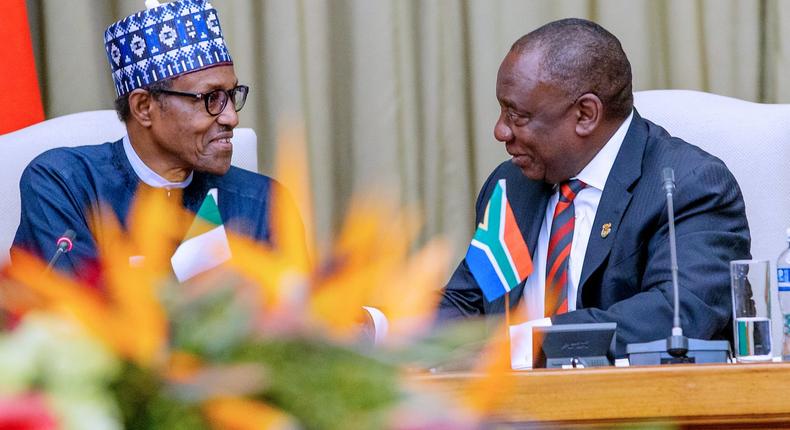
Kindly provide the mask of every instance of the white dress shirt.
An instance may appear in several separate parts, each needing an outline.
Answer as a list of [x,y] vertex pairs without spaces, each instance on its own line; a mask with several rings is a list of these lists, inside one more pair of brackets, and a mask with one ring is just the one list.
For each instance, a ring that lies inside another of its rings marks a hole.
[[135,151],[130,142],[128,135],[123,137],[123,146],[125,154],[138,178],[143,182],[148,185],[155,188],[164,188],[168,190],[173,189],[185,188],[191,183],[193,176],[193,171],[189,175],[183,182],[171,182],[158,174],[145,164]]

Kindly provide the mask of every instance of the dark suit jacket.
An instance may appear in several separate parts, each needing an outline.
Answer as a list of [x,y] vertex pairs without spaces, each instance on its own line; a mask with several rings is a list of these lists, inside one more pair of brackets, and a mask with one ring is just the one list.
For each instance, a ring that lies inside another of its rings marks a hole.
[[[606,183],[594,221],[582,270],[575,311],[552,317],[552,324],[607,322],[617,322],[617,356],[624,356],[627,343],[650,341],[668,337],[672,327],[673,306],[666,197],[662,185],[662,168],[671,167],[675,170],[676,188],[674,196],[679,273],[681,320],[685,336],[706,339],[732,339],[729,261],[749,257],[750,239],[744,204],[738,184],[723,162],[698,148],[670,135],[662,128],[642,118],[636,112]],[[476,220],[480,223],[491,193],[500,178],[507,179],[507,194],[518,224],[530,250],[535,250],[542,221],[552,189],[551,185],[525,178],[517,166],[507,161],[498,166],[484,184],[476,202]],[[504,297],[488,303],[463,260],[445,288],[439,311],[439,321],[468,316],[500,314],[504,312]],[[511,309],[522,300],[523,282],[510,293]],[[604,223],[612,223],[611,233],[604,238],[600,233]]]

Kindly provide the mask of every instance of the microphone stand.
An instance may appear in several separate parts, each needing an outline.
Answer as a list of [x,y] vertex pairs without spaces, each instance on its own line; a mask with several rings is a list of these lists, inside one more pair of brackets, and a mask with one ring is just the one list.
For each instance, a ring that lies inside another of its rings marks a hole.
[[730,346],[728,340],[712,340],[690,339],[684,336],[680,320],[679,289],[676,241],[673,198],[675,187],[675,180],[673,168],[665,167],[662,172],[664,189],[666,193],[669,233],[670,259],[673,290],[673,326],[669,338],[644,343],[628,344],[626,350],[631,365],[646,365],[692,363],[726,363],[730,355]]
[[671,270],[673,289],[673,326],[670,337],[667,340],[667,352],[679,362],[689,362],[687,357],[688,347],[688,338],[683,335],[679,313],[679,293],[678,270],[674,216],[673,195],[675,187],[674,180],[674,170],[668,167],[663,169],[664,187],[666,194],[668,217]]

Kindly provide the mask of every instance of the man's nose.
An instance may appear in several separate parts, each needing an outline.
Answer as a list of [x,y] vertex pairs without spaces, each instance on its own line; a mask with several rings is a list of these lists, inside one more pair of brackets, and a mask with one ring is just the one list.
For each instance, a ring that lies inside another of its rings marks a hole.
[[512,130],[506,123],[502,115],[500,115],[495,125],[494,130],[494,136],[497,141],[503,142],[507,142],[511,140],[513,136]]
[[239,121],[238,113],[236,111],[233,103],[230,99],[221,113],[217,117],[217,123],[228,126],[231,128],[235,128],[238,125]]

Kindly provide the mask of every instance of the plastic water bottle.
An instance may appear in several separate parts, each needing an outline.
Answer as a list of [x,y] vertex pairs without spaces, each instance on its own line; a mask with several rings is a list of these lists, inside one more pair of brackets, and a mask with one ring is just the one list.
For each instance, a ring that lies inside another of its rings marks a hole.
[[783,361],[790,361],[790,227],[786,231],[786,235],[789,247],[779,255],[777,262],[777,276],[778,294],[780,307],[783,317],[783,342],[782,357]]

